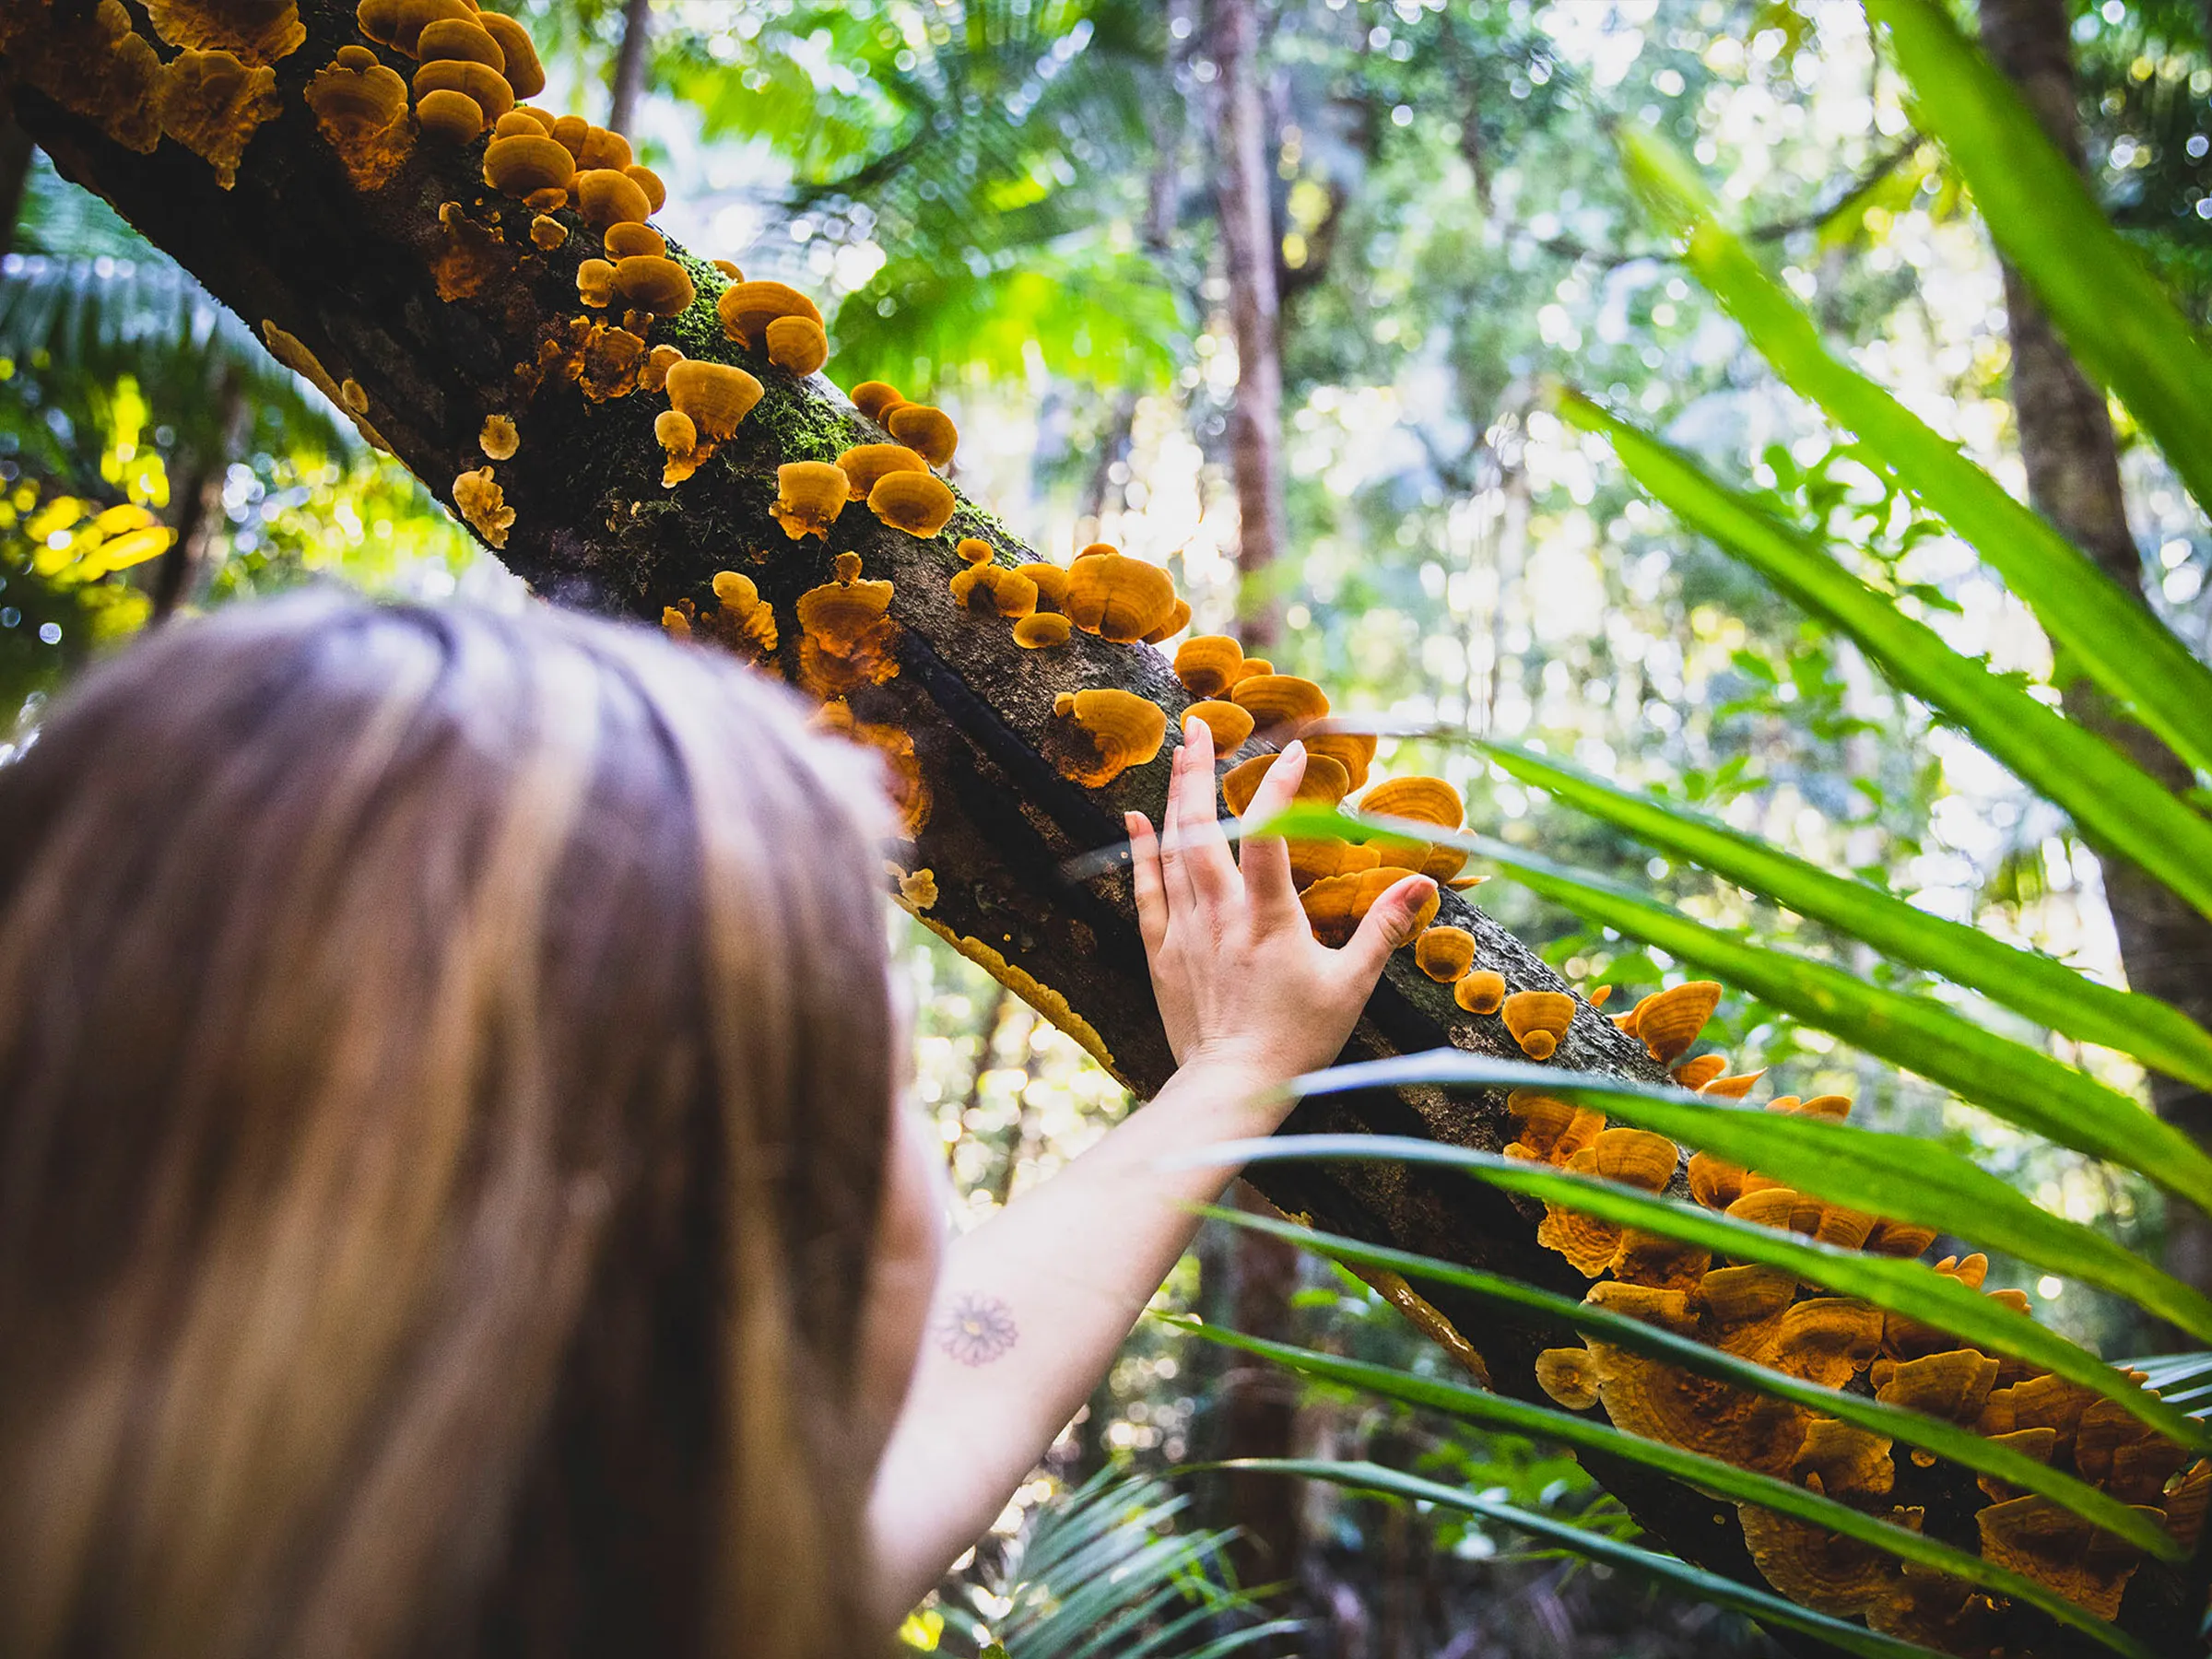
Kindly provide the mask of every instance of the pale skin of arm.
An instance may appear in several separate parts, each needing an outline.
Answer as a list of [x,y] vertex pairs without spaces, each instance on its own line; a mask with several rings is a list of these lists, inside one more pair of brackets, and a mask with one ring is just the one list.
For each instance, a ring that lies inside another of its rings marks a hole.
[[[1406,942],[1434,884],[1412,876],[1381,898],[1343,948],[1317,943],[1295,898],[1285,843],[1253,839],[1233,853],[1216,818],[1212,739],[1203,723],[1189,722],[1175,759],[1165,821],[1159,834],[1140,813],[1128,816],[1140,928],[1177,1072],[1158,1096],[1058,1174],[1020,1196],[988,1223],[937,1249],[911,1185],[931,1156],[916,1125],[904,1129],[897,1159],[908,1196],[888,1201],[887,1240],[871,1285],[868,1394],[888,1430],[866,1515],[881,1615],[893,1623],[935,1585],[951,1562],[984,1533],[1111,1365],[1117,1349],[1197,1229],[1193,1206],[1216,1198],[1232,1170],[1173,1161],[1210,1144],[1272,1134],[1290,1109],[1277,1086],[1336,1058],[1393,949]],[[1303,747],[1292,744],[1267,774],[1249,813],[1257,819],[1288,805],[1305,767]]]

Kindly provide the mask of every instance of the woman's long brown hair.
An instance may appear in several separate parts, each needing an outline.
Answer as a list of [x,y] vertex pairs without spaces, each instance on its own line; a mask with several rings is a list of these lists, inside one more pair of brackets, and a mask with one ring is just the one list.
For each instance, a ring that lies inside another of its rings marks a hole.
[[507,618],[310,599],[170,629],[95,673],[0,777],[0,1651],[14,1655],[757,1654],[807,1659],[868,1652],[858,1520],[865,1475],[846,1424],[887,1132],[893,1035],[868,778],[806,729],[780,688],[647,635],[550,615]]

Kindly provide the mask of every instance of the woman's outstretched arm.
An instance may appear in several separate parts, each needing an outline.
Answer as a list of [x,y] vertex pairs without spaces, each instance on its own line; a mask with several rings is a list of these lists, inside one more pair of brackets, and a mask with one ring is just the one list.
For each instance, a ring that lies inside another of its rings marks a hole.
[[[1164,1168],[1175,1155],[1215,1143],[1272,1134],[1288,1110],[1276,1086],[1335,1059],[1393,949],[1406,941],[1434,885],[1412,876],[1385,893],[1341,950],[1318,944],[1297,900],[1283,841],[1249,840],[1235,856],[1216,818],[1211,734],[1194,720],[1176,756],[1165,822],[1158,837],[1141,814],[1129,817],[1140,925],[1177,1072],[1157,1097],[1068,1167],[948,1247],[931,1301],[921,1355],[875,1482],[868,1522],[886,1618],[900,1617],[986,1529],[1110,1366],[1121,1343],[1196,1230],[1191,1206],[1215,1198],[1227,1180],[1220,1167]],[[1303,747],[1293,743],[1265,776],[1250,813],[1260,818],[1288,805],[1304,771]]]

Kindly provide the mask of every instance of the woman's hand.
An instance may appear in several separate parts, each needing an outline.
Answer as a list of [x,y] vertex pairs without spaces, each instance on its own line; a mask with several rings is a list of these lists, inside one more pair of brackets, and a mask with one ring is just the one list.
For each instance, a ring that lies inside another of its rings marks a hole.
[[[1265,1088],[1332,1063],[1347,1039],[1393,949],[1409,941],[1417,918],[1436,890],[1430,877],[1409,875],[1377,900],[1347,946],[1332,949],[1314,939],[1293,887],[1287,844],[1280,838],[1246,839],[1235,858],[1216,816],[1213,739],[1204,722],[1190,719],[1173,765],[1164,830],[1158,837],[1144,814],[1127,814],[1140,927],[1168,1038],[1179,1066],[1230,1065]],[[1265,774],[1246,816],[1263,820],[1289,805],[1305,770],[1305,747],[1293,741]]]

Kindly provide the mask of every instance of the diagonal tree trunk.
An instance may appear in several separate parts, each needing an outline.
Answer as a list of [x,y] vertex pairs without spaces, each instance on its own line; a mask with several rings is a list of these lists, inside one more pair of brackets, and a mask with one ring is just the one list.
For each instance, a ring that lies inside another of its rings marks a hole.
[[[2142,594],[2143,565],[2127,517],[2114,437],[2103,395],[2081,372],[2027,285],[2009,263],[2003,267],[2011,349],[2012,393],[2030,501],[2130,594]],[[2130,984],[2179,1006],[2200,1023],[2212,1023],[2212,924],[2124,859],[2102,860],[2106,894]],[[2078,168],[2083,160],[2071,53],[2070,9],[2064,0],[1980,0],[1981,35],[1993,61],[2018,84],[2047,133]],[[2088,680],[2077,680],[2064,690],[2065,710],[2178,794],[2194,784],[2190,771],[2157,737]],[[2178,1204],[2170,1208],[2168,1267],[2186,1282],[2212,1290],[2212,1218]],[[2150,1081],[2155,1108],[2203,1143],[2212,1144],[2212,1096],[2154,1072]]]
[[[820,377],[797,380],[724,338],[712,303],[724,277],[677,248],[704,294],[651,334],[694,359],[744,363],[764,384],[760,402],[698,475],[669,489],[653,429],[663,398],[623,387],[612,334],[597,335],[574,380],[559,368],[604,315],[579,307],[576,271],[599,242],[564,208],[565,241],[547,252],[531,238],[534,209],[484,186],[479,147],[442,149],[422,141],[380,187],[355,189],[302,99],[307,78],[362,39],[342,0],[298,0],[307,44],[276,65],[273,114],[245,146],[233,187],[174,138],[142,154],[30,86],[20,89],[19,118],[65,176],[97,192],[242,316],[331,382],[353,381],[381,439],[448,504],[460,486],[497,485],[513,521],[491,526],[504,559],[545,600],[646,620],[681,600],[712,610],[712,576],[727,568],[751,575],[784,633],[771,665],[797,677],[802,661],[794,602],[848,551],[894,587],[892,677],[853,693],[852,713],[894,747],[910,742],[924,813],[896,861],[914,876],[900,890],[923,921],[1069,1031],[1141,1097],[1171,1074],[1124,873],[1071,881],[1065,860],[1119,841],[1122,810],[1160,811],[1169,754],[1092,790],[1068,781],[1051,759],[1055,695],[1081,688],[1120,686],[1180,714],[1188,700],[1159,652],[1077,634],[1064,648],[1023,651],[1005,625],[954,605],[955,537],[982,536],[1006,559],[1029,557],[990,513],[965,503],[942,535],[923,540],[849,507],[826,543],[786,539],[772,518],[777,466],[885,436]],[[1255,1182],[1273,1205],[1330,1229],[1580,1293],[1585,1280],[1535,1238],[1536,1210],[1485,1186],[1401,1166],[1338,1164],[1263,1171]],[[1499,1020],[1469,1016],[1399,952],[1347,1049],[1354,1059],[1441,1046],[1513,1058]],[[1498,1149],[1512,1129],[1501,1101],[1416,1088],[1310,1101],[1288,1128],[1394,1133]],[[1685,1558],[1759,1584],[1732,1507],[1639,1470],[1589,1460],[1645,1529]],[[1534,1354],[1564,1336],[1439,1287],[1431,1300],[1483,1352],[1501,1389],[1535,1396]],[[1580,1004],[1556,1056],[1561,1065],[1657,1081],[1665,1074],[1639,1042]],[[1982,1494],[1948,1465],[1923,1471],[1899,1461],[1929,1532],[1971,1544]],[[1454,895],[1441,915],[1475,935],[1477,960],[1518,988],[1567,988],[1511,935]],[[493,414],[513,420],[520,445],[490,463],[479,440]],[[47,14],[0,10],[0,42],[24,28]],[[2073,1653],[2078,1644],[2036,1635],[2037,1653]],[[2139,1572],[2129,1608],[2167,1578]],[[22,55],[28,74],[73,60]]]

